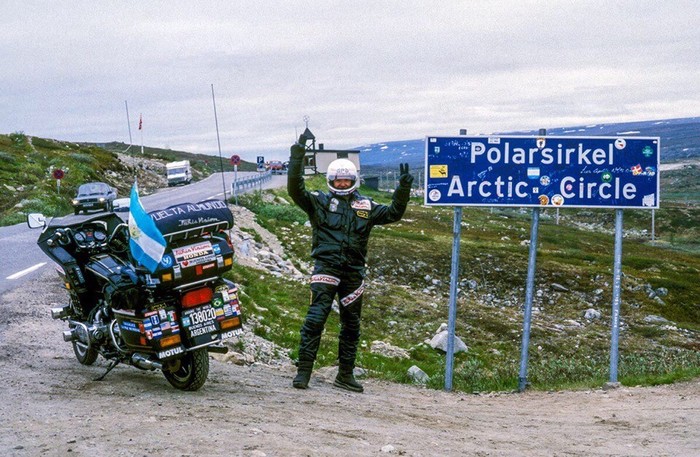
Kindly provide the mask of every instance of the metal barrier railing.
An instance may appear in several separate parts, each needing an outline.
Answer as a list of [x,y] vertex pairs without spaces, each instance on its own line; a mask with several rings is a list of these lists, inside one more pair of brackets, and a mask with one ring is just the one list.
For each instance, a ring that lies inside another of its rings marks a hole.
[[234,197],[238,195],[243,190],[248,189],[254,187],[270,180],[272,175],[271,171],[267,171],[258,174],[258,175],[239,178],[234,181],[231,185],[232,193]]

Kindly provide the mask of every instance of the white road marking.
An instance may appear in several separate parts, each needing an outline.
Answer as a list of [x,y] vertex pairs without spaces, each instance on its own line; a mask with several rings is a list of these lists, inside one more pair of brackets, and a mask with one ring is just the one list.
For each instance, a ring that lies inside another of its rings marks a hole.
[[18,272],[6,277],[6,279],[11,280],[13,280],[32,272],[46,265],[46,262],[42,262],[40,263],[35,265],[24,270]]

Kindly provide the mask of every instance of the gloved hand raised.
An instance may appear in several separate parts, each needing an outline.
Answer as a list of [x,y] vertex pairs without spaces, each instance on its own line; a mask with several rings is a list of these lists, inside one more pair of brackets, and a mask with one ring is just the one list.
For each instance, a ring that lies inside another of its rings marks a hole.
[[305,145],[299,143],[295,143],[291,146],[290,150],[292,159],[301,159],[305,156],[306,150],[306,149]]
[[399,183],[401,187],[410,188],[413,182],[414,178],[409,172],[409,167],[408,163],[403,163],[405,164],[400,164],[400,170]]
[[304,157],[306,152],[306,144],[307,140],[306,136],[302,133],[299,138],[298,142],[292,145],[290,149],[292,159],[293,158],[300,159]]

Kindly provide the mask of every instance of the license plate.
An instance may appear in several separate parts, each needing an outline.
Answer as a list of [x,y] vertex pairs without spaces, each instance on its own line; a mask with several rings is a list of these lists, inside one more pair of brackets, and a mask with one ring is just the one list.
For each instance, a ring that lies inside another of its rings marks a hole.
[[91,203],[83,203],[82,206],[87,207],[91,207],[95,204]]
[[200,336],[218,332],[218,328],[216,318],[216,310],[209,304],[189,310],[183,311],[183,327],[187,330],[188,334],[192,339]]

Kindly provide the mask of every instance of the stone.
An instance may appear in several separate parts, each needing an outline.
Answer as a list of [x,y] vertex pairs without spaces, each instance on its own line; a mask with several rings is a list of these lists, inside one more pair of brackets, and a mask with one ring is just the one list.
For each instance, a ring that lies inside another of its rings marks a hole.
[[670,321],[660,316],[654,315],[649,315],[645,317],[644,317],[643,321],[647,323],[656,324],[666,324],[670,323]]
[[405,349],[392,345],[382,341],[373,341],[371,344],[370,351],[373,353],[383,355],[387,357],[403,359],[410,359],[410,354]]
[[430,379],[428,375],[421,369],[415,365],[414,365],[409,368],[407,373],[414,383],[423,385],[427,383]]
[[[432,348],[440,350],[446,353],[447,352],[448,336],[448,331],[444,330],[436,335],[431,339],[429,344]],[[454,335],[454,346],[453,350],[455,354],[461,352],[468,352],[468,347],[458,336]]]
[[563,292],[568,292],[569,290],[569,289],[562,285],[557,283],[552,283],[550,286],[552,290]]
[[592,308],[590,308],[584,312],[584,318],[590,320],[596,319],[600,319],[602,315],[601,316],[601,312]]

